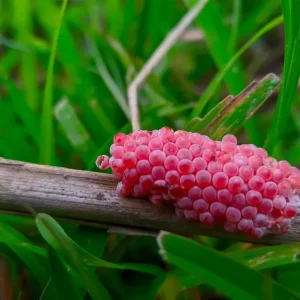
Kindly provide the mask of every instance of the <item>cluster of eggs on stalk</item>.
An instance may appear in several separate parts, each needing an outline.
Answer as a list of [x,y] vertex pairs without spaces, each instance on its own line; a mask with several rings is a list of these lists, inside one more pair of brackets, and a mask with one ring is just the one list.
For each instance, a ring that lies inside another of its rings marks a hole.
[[175,206],[176,214],[182,216],[191,221],[197,221],[209,227],[219,224],[227,231],[231,232],[238,231],[244,232],[254,238],[260,238],[267,232],[285,233],[291,228],[291,221],[297,214],[300,197],[295,187],[299,185],[300,169],[291,166],[287,161],[277,161],[268,155],[265,149],[250,144],[238,145],[235,135],[225,135],[221,141],[215,141],[204,135],[180,130],[174,131],[166,126],[158,130],[150,131],[137,130],[129,134],[119,133],[115,135],[114,142],[110,148],[111,157],[104,155],[98,157],[96,163],[100,169],[111,168],[114,175],[120,180],[117,186],[117,191],[120,196],[148,197],[151,202],[156,205],[171,204]]

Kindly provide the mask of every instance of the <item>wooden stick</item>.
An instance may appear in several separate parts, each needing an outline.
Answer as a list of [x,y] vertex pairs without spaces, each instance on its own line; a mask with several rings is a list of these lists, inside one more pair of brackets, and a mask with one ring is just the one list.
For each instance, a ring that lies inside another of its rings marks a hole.
[[38,212],[47,213],[55,217],[92,226],[107,228],[111,231],[129,234],[156,234],[162,230],[184,235],[191,235],[198,234],[217,237],[229,238],[244,241],[263,244],[279,244],[300,241],[300,217],[295,218],[292,229],[288,234],[278,235],[268,235],[258,240],[253,240],[242,234],[234,234],[225,232],[221,229],[206,229],[199,223],[191,223],[186,220],[179,219],[175,214],[172,206],[156,207],[144,199],[126,198],[118,197],[115,190],[117,182],[111,175],[56,167],[52,167],[4,159],[0,158],[0,210],[10,213],[32,215],[29,207]]
[[130,84],[128,88],[128,97],[131,116],[132,130],[136,130],[140,129],[140,120],[139,113],[137,92],[148,76],[154,68],[161,60],[182,35],[188,27],[198,15],[204,7],[208,0],[198,0],[198,2],[188,11],[174,28],[170,31],[166,37],[152,55],[134,79]]

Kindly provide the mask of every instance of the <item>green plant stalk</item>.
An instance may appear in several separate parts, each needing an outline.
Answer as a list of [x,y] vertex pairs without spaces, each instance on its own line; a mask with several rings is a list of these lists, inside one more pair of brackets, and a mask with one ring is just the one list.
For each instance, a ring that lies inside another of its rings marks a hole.
[[282,81],[282,85],[279,92],[279,95],[275,110],[275,115],[272,121],[269,131],[268,138],[266,141],[265,146],[270,153],[274,155],[277,148],[275,146],[283,133],[289,118],[292,105],[295,98],[300,72],[300,58],[299,54],[300,50],[300,24],[297,17],[300,10],[300,2],[292,0],[284,0],[282,3],[284,15],[285,41],[285,55]]
[[[214,1],[209,1],[205,7],[202,14],[199,15],[197,19],[197,24],[201,29],[204,32],[205,38],[210,54],[219,70],[222,70],[226,65],[233,55],[233,53],[229,51],[229,46],[228,42],[230,38],[230,30],[226,25],[224,21],[224,14],[219,5]],[[231,94],[235,94],[239,93],[245,86],[245,73],[239,61],[235,63],[234,67],[229,70],[224,78],[227,87]],[[195,0],[187,0],[184,2],[187,2],[189,7],[190,7],[192,3],[195,3]]]
[[241,16],[241,0],[234,0],[233,3],[233,21],[231,33],[229,41],[229,51],[230,53],[234,53],[236,50],[237,43],[238,39],[239,27]]
[[[24,91],[27,102],[31,109],[36,110],[38,109],[38,83],[37,79],[36,58],[34,52],[24,51],[20,53],[21,64],[20,65],[20,71],[21,79],[23,83],[24,87]],[[23,47],[28,45],[30,40],[32,39],[32,2],[29,0],[17,1],[19,0],[14,0],[13,3],[14,20],[15,28],[17,39]]]
[[59,35],[68,0],[63,0],[60,11],[57,25],[56,29],[54,33],[53,42],[52,46],[47,70],[46,83],[45,87],[43,104],[41,120],[41,127],[40,150],[40,164],[51,164],[53,160],[54,152],[53,120],[52,114],[53,112],[53,74],[55,58]]
[[223,69],[218,72],[205,91],[192,112],[190,118],[196,117],[200,115],[208,101],[212,97],[216,90],[220,85],[222,81],[227,73],[232,67],[244,52],[255,42],[263,35],[267,32],[281,24],[283,21],[283,16],[281,15],[271,21],[264,27],[260,30],[241,48],[232,58]]

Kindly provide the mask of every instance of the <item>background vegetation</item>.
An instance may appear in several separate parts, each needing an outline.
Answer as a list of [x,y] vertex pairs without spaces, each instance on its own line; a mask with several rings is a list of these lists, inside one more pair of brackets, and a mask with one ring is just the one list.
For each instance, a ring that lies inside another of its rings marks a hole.
[[[10,159],[89,170],[95,170],[95,158],[100,154],[107,153],[114,134],[120,131],[130,132],[129,110],[126,93],[128,84],[168,33],[196,1],[170,0],[73,0],[65,1],[0,0],[0,156]],[[298,261],[300,245],[278,246],[271,248],[201,236],[193,237],[194,241],[173,235],[161,236],[159,245],[154,237],[134,237],[111,234],[73,224],[58,223],[49,216],[40,213],[33,219],[0,214],[0,299],[155,299],[159,294],[159,299],[255,299],[300,299],[300,265]],[[193,36],[192,42],[186,34],[162,60],[151,75],[139,96],[143,129],[152,129],[167,125],[176,129],[185,128],[192,117],[203,116],[228,94],[236,95],[255,79],[260,79],[271,71],[284,78],[279,95],[275,93],[246,124],[240,123],[237,133],[240,141],[267,147],[269,153],[299,167],[300,137],[300,99],[296,92],[300,69],[299,41],[300,37],[299,23],[300,3],[296,0],[210,0],[188,32]]]

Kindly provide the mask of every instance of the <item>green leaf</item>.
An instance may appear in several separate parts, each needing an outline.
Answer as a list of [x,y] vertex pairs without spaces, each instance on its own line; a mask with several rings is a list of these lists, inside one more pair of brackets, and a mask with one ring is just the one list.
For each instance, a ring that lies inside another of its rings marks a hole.
[[[208,1],[203,10],[196,20],[197,23],[201,30],[203,30],[205,35],[205,39],[207,43],[212,56],[216,64],[220,70],[223,69],[230,60],[233,53],[230,52],[228,46],[228,42],[230,35],[229,29],[225,25],[222,13],[215,1]],[[235,64],[235,69],[234,71],[231,65],[224,77],[224,79],[229,90],[231,94],[236,94],[240,92],[244,86],[244,76],[239,65],[236,59]],[[188,0],[188,6],[191,7],[195,0]]]
[[116,83],[110,74],[100,53],[96,47],[92,42],[91,40],[87,39],[87,42],[90,55],[92,56],[95,62],[97,70],[98,73],[103,80],[118,104],[127,118],[130,119],[130,116],[129,107],[127,103],[126,98],[122,93],[119,86]]
[[77,116],[75,111],[67,98],[63,98],[55,105],[54,112],[56,118],[58,122],[62,128],[65,134],[75,150],[79,153],[83,160],[88,164],[97,151],[97,147],[91,138],[89,134]]
[[36,214],[36,223],[39,230],[44,239],[50,244],[53,248],[72,268],[76,270],[81,277],[84,284],[91,296],[94,300],[99,299],[111,299],[111,298],[108,292],[101,282],[98,280],[94,273],[90,271],[86,265],[84,264],[82,256],[80,252],[73,241],[66,235],[64,231],[56,221],[51,217],[45,214]]
[[39,120],[39,119],[35,112],[29,107],[22,94],[15,86],[15,85],[12,80],[6,78],[5,83],[8,89],[11,101],[12,101],[15,113],[21,118],[24,123],[25,127],[27,131],[32,137],[36,145],[39,146],[40,139]]
[[88,265],[93,266],[103,267],[107,268],[123,270],[130,270],[139,272],[146,273],[153,275],[158,275],[162,273],[162,270],[158,267],[154,265],[139,263],[118,263],[118,264],[105,261],[97,258],[93,256],[88,253],[81,253],[85,256],[84,260]]
[[278,13],[278,10],[280,10],[280,0],[273,0],[272,2],[270,1],[256,1],[256,3],[250,1],[246,3],[244,0],[243,4],[247,4],[252,3],[254,4],[249,12],[247,12],[247,18],[243,18],[243,20],[240,25],[239,32],[239,39],[243,38],[248,35],[252,33],[255,30],[260,27],[270,19],[274,14]]
[[298,263],[294,263],[296,264],[292,264],[282,267],[276,268],[275,273],[275,277],[278,282],[288,288],[299,293],[300,293],[299,277],[300,277],[300,264]]
[[212,138],[218,139],[228,133],[234,133],[245,124],[245,123],[255,112],[268,98],[275,89],[279,86],[280,80],[275,74],[268,74],[260,81],[258,83],[254,81],[243,91],[239,95],[234,98],[230,96],[226,98],[211,110],[203,119],[195,118],[187,125],[187,130],[200,132],[208,135]]
[[261,247],[253,249],[232,252],[227,254],[230,257],[256,270],[261,270],[289,264],[297,262],[299,260],[300,250],[300,243],[294,244],[282,245],[266,247]]
[[7,51],[5,54],[1,55],[0,62],[0,76],[6,78],[7,75],[10,74],[12,69],[15,68],[18,63],[17,56],[18,58],[17,51],[9,50],[11,51]]
[[283,0],[282,2],[284,18],[285,42],[285,53],[282,84],[276,106],[275,113],[269,132],[268,138],[266,142],[266,147],[271,153],[274,152],[274,146],[285,130],[289,125],[288,119],[291,115],[291,110],[292,104],[295,99],[296,92],[298,87],[298,82],[300,74],[300,24],[299,20],[300,6],[300,1],[294,0]]
[[68,0],[63,0],[61,6],[60,12],[58,17],[57,26],[53,38],[53,42],[49,59],[47,71],[46,82],[44,94],[43,106],[41,118],[41,124],[40,157],[40,164],[51,164],[53,160],[54,152],[53,124],[52,116],[53,110],[53,87],[54,67],[55,57],[59,35],[64,15]]
[[[226,256],[246,265],[252,269],[259,271],[267,269],[279,267],[293,264],[297,264],[300,251],[300,243],[295,244],[283,245],[264,247],[260,247],[253,249],[225,252]],[[201,280],[179,269],[175,269],[174,274],[179,278],[181,286],[188,288],[205,283]],[[243,248],[244,243],[237,246],[239,247],[231,247],[231,249],[239,248]]]
[[[14,111],[14,105],[10,100],[2,98],[0,102],[0,128],[3,130],[0,130],[0,140],[2,141],[0,144],[0,150],[4,155],[8,159],[13,159],[22,160],[30,162],[36,162],[36,154],[37,149],[28,141],[28,136],[26,131],[24,127],[17,123],[15,118]],[[22,151],[20,151],[20,145],[22,145]]]
[[241,18],[242,6],[242,1],[240,0],[234,0],[233,3],[233,16],[232,27],[229,42],[229,51],[230,53],[234,53],[236,49],[236,47],[238,40],[239,30]]
[[0,242],[8,246],[24,263],[29,269],[32,273],[42,284],[46,284],[49,278],[49,268],[47,258],[47,252],[42,248],[34,245],[22,234],[9,225],[1,221],[0,224]]
[[186,129],[187,130],[193,131],[204,132],[208,127],[215,119],[219,117],[222,112],[231,104],[235,97],[234,98],[231,94],[221,101],[215,106],[202,118],[198,118],[198,117],[194,118],[187,124]]
[[122,270],[129,270],[146,273],[153,275],[158,275],[164,272],[158,267],[154,265],[147,264],[129,263],[113,263],[100,259],[89,253],[82,248],[71,239],[66,234],[59,224],[51,217],[45,214],[37,214],[36,220],[38,227],[41,233],[45,239],[65,260],[68,264],[79,272],[80,268],[84,268],[86,265],[95,267],[99,267],[115,269]]
[[[21,79],[23,83],[25,97],[30,108],[36,111],[39,107],[38,97],[39,93],[38,88],[38,72],[36,71],[37,67],[37,60],[36,56],[34,52],[25,51],[20,53],[20,71]],[[11,1],[13,6],[13,11],[14,25],[18,41],[23,45],[28,46],[32,35],[34,30],[33,25],[33,4],[31,0],[25,0],[21,1],[15,0]]]
[[106,230],[102,230],[98,228],[93,228],[81,225],[80,225],[76,233],[75,237],[75,241],[85,250],[93,255],[101,257],[103,253],[108,241],[109,235]]
[[193,275],[200,280],[210,285],[232,299],[268,299],[272,297],[271,299],[300,299],[300,296],[291,292],[271,279],[263,276],[259,272],[255,271],[217,251],[206,247],[186,238],[171,234],[161,232],[158,238],[158,244],[161,250],[162,256],[169,262],[184,270],[184,271]]
[[214,94],[220,85],[225,76],[242,54],[262,36],[267,32],[271,30],[279,25],[283,22],[283,16],[279,16],[271,21],[265,26],[256,33],[236,54],[229,59],[226,65],[217,73],[204,92],[200,98],[192,112],[191,117],[195,117],[199,116],[202,112],[205,106],[210,99]]
[[36,231],[36,226],[33,218],[29,217],[14,215],[10,214],[0,213],[0,216],[1,222],[5,222],[7,224],[11,226],[19,231],[26,233],[30,232],[31,233]]
[[56,293],[55,299],[60,300],[71,299],[78,300],[82,299],[80,290],[80,286],[77,285],[71,275],[72,270],[68,270],[65,265],[57,255],[53,251],[49,251],[49,256],[52,274],[51,279],[52,286]]
[[[55,91],[58,89],[61,95],[61,88],[63,88],[63,93],[68,93],[69,98],[72,99],[72,103],[79,103],[80,118],[88,131],[93,137],[94,141],[101,145],[102,139],[111,136],[115,131],[114,126],[116,122],[107,114],[107,101],[101,101],[107,97],[104,85],[95,83],[93,75],[87,68],[83,53],[79,51],[76,39],[72,36],[73,32],[66,17],[61,28],[57,46],[57,59],[59,63],[57,68],[61,65],[64,72],[66,72],[66,91],[61,85],[57,85]],[[53,36],[54,29],[52,25],[56,23],[56,18],[59,12],[58,9],[53,1],[39,1],[37,4],[37,17],[42,24],[45,31],[50,38]],[[76,25],[83,27],[84,33],[87,29],[85,22],[75,21]],[[69,8],[66,13],[71,12]]]
[[116,38],[122,37],[121,36],[123,28],[124,10],[123,12],[124,3],[123,3],[118,0],[111,0],[109,1],[104,1],[105,10],[107,14],[107,19],[108,25],[107,25],[110,29],[111,34]]
[[8,38],[1,36],[0,37],[0,45],[2,45],[12,49],[21,51],[22,52],[29,52],[30,50],[30,48],[28,48],[21,43],[17,42],[19,41],[12,40]]
[[[54,219],[47,215],[42,214],[44,219],[45,217],[53,227],[53,231],[55,227],[57,232],[59,232],[61,238],[67,241],[75,247],[83,262],[90,266],[94,266],[108,268],[124,270],[130,270],[135,271],[157,275],[163,271],[161,269],[153,265],[146,264],[124,263],[113,263],[100,259],[89,253],[82,248],[67,236],[66,234],[60,226]],[[104,247],[106,243],[106,239],[102,239],[104,244],[102,247]]]

